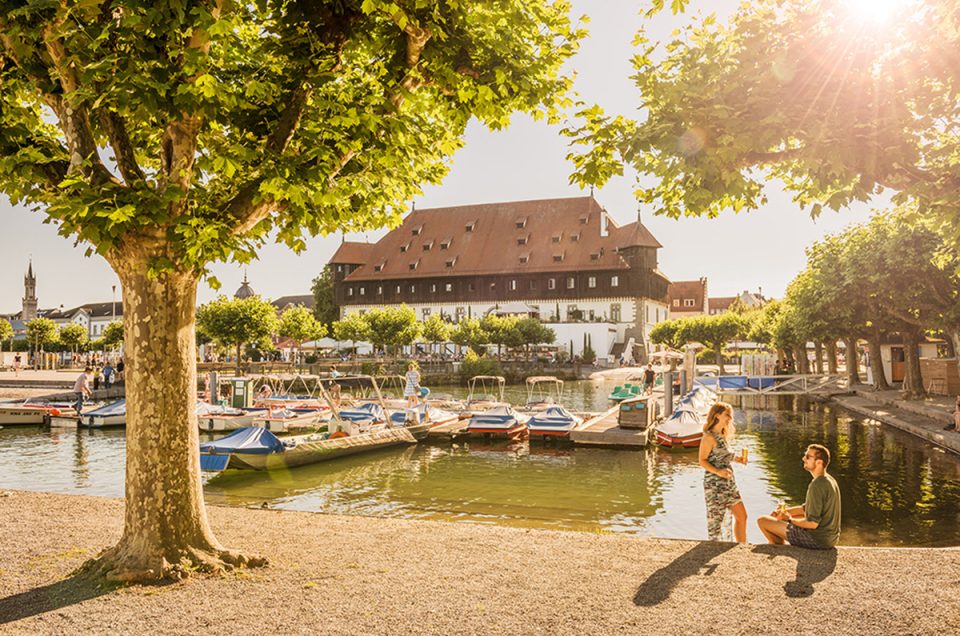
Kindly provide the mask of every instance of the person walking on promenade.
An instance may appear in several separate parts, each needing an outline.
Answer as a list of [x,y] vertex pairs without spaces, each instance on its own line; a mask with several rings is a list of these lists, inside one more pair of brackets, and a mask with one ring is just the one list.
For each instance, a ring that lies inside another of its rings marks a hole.
[[115,369],[109,361],[105,363],[102,371],[104,382],[104,387],[108,389],[112,387],[113,377]]
[[406,381],[404,389],[404,396],[408,402],[408,407],[415,407],[419,401],[420,383],[421,377],[418,370],[418,366],[416,362],[410,361],[405,377]]
[[117,383],[124,381],[124,368],[125,370],[124,360],[121,358],[118,362],[116,368],[116,379]]
[[92,394],[89,386],[90,376],[93,370],[91,367],[87,366],[77,379],[73,388],[73,391],[76,397],[75,405],[75,409],[78,415],[80,414],[84,403],[84,399],[90,397]]
[[807,489],[805,503],[801,506],[788,507],[784,504],[770,515],[761,516],[758,520],[758,526],[771,544],[788,544],[799,547],[813,549],[831,549],[838,543],[841,526],[841,495],[836,481],[827,471],[830,461],[830,451],[820,444],[810,444],[802,458],[803,467],[813,478]]
[[22,366],[22,358],[19,352],[14,357],[14,366],[15,376],[18,377]]
[[728,510],[732,512],[734,519],[734,535],[737,543],[746,543],[746,525],[747,513],[736,483],[732,467],[733,462],[745,463],[744,456],[737,456],[728,448],[734,434],[733,409],[728,403],[718,402],[711,407],[708,413],[699,449],[699,462],[706,472],[704,476],[704,488],[707,511],[708,540],[719,540],[723,520]]

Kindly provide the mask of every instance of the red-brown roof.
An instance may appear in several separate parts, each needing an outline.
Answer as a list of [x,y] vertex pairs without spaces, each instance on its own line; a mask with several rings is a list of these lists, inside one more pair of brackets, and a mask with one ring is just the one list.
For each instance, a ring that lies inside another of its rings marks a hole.
[[362,264],[367,262],[374,247],[374,244],[362,242],[354,242],[344,241],[339,247],[331,259],[329,263],[340,264]]
[[[670,283],[668,287],[668,304],[670,311],[677,312],[703,312],[706,293],[707,282],[705,278],[694,281],[678,281]],[[684,306],[684,299],[694,299],[694,306]],[[674,299],[680,300],[679,306],[673,306]]]
[[348,281],[437,276],[458,276],[487,274],[587,270],[627,269],[627,264],[616,252],[617,248],[638,245],[661,247],[654,237],[641,225],[632,223],[620,228],[607,216],[607,236],[601,236],[601,218],[607,215],[593,197],[576,197],[415,210],[405,218],[402,224],[369,248],[369,259],[347,277]]
[[735,297],[719,297],[709,298],[709,307],[711,312],[721,313],[727,310],[734,302],[739,297],[733,296]]

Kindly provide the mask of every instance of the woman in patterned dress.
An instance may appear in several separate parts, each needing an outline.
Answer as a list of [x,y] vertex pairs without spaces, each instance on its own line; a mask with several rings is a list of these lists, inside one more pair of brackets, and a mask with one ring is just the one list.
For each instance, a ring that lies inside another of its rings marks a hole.
[[733,414],[732,408],[728,403],[718,402],[713,405],[708,413],[701,442],[699,448],[699,463],[705,469],[704,486],[707,514],[708,538],[712,540],[719,540],[722,523],[727,509],[732,512],[734,519],[734,534],[737,543],[746,543],[746,522],[747,514],[734,478],[732,467],[734,461],[743,463],[741,458],[735,455],[728,447],[734,433]]

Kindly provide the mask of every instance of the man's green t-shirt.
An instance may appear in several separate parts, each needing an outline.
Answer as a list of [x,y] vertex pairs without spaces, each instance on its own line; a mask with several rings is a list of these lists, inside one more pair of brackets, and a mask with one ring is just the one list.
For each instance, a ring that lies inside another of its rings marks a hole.
[[837,483],[831,475],[824,473],[824,475],[813,479],[808,487],[804,507],[806,520],[819,523],[817,529],[807,530],[815,541],[825,547],[832,547],[836,545],[839,539],[841,524],[841,500],[840,493]]

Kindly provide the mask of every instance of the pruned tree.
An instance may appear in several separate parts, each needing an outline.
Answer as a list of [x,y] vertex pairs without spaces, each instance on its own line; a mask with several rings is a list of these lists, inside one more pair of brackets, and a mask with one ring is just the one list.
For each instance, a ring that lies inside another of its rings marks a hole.
[[58,338],[59,342],[70,349],[73,353],[77,353],[79,347],[85,344],[89,341],[88,330],[81,325],[76,323],[68,323],[60,327]]
[[286,310],[280,317],[278,328],[278,335],[294,340],[297,344],[297,352],[295,356],[299,356],[299,351],[304,341],[316,340],[326,335],[327,329],[315,316],[313,312],[302,306],[297,306]]
[[0,94],[0,189],[14,201],[34,207],[66,235],[107,260],[122,282],[127,373],[127,458],[125,528],[119,544],[90,566],[114,579],[133,581],[183,576],[197,568],[215,570],[248,562],[243,555],[224,549],[211,532],[202,502],[194,392],[196,388],[195,316],[197,283],[212,261],[249,260],[272,235],[296,250],[305,246],[301,235],[370,229],[394,223],[423,183],[439,182],[471,119],[498,129],[517,111],[555,120],[571,82],[559,71],[584,33],[570,21],[567,2],[498,0],[483,3],[359,0],[307,4],[284,2],[225,3],[218,0],[58,3],[28,0],[3,3],[0,15],[2,90]]
[[314,315],[328,330],[332,330],[332,324],[340,318],[340,307],[336,304],[331,267],[328,263],[317,277],[312,280],[311,290],[315,303]]
[[122,321],[114,321],[109,323],[105,326],[101,335],[101,344],[105,347],[112,348],[121,344],[124,340],[124,326]]
[[242,372],[242,348],[244,344],[261,342],[276,334],[279,325],[275,307],[269,302],[256,295],[240,299],[221,296],[215,300],[200,307],[196,319],[201,330],[222,346],[232,348],[236,356],[236,372],[239,376]]
[[57,324],[48,318],[38,317],[26,323],[27,334],[27,338],[34,348],[34,350],[37,355],[36,364],[39,364],[39,354],[44,351],[44,347],[57,341],[58,333]]
[[484,352],[486,344],[490,343],[490,336],[483,328],[479,319],[473,318],[467,318],[461,320],[451,334],[451,341],[462,347],[468,347],[476,353]]
[[13,339],[15,332],[11,324],[8,320],[0,318],[0,343],[4,343]]
[[359,312],[353,312],[345,316],[333,324],[333,334],[335,339],[339,341],[350,341],[354,343],[362,341],[369,341],[370,337],[370,328],[367,322]]
[[422,330],[422,336],[424,340],[435,347],[439,343],[448,341],[450,337],[451,327],[439,314],[433,314],[423,321]]
[[362,318],[366,322],[371,343],[376,347],[390,348],[395,351],[400,347],[413,344],[421,335],[421,323],[417,320],[415,311],[404,304],[399,307],[387,307],[379,309],[373,309],[363,314]]

